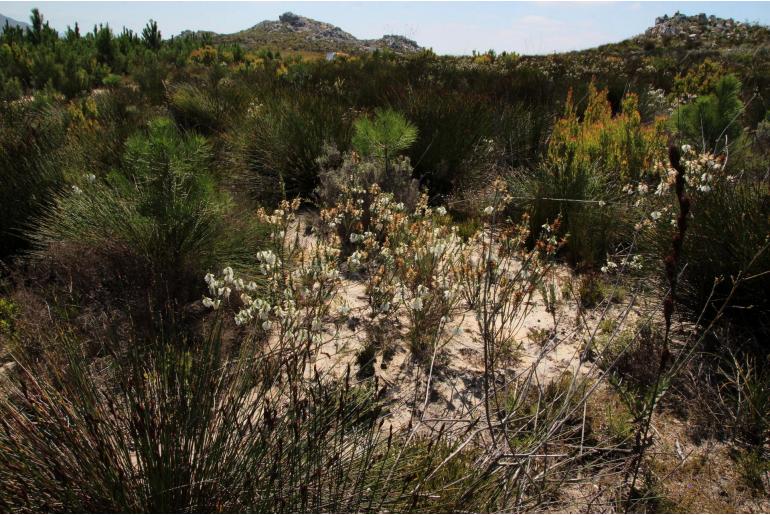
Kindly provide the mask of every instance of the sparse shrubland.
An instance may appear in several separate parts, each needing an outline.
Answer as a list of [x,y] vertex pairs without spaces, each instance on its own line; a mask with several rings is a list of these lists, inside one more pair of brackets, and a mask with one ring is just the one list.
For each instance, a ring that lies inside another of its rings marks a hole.
[[378,52],[347,55],[328,61],[288,49],[252,48],[202,32],[165,40],[151,21],[141,35],[100,27],[82,35],[77,27],[60,36],[35,11],[30,30],[9,28],[0,34],[0,506],[5,511],[265,512],[684,511],[767,511],[770,507],[769,335],[770,227],[767,29],[733,23],[735,38],[718,39],[718,21],[697,19],[697,38],[670,38],[662,28],[623,43],[581,52],[543,56],[486,53],[463,57]]

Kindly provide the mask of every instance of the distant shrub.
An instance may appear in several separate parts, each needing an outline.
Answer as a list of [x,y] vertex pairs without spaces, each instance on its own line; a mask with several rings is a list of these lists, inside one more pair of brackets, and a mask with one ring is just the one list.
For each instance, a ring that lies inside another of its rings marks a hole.
[[68,113],[71,118],[67,133],[66,146],[62,149],[63,159],[62,165],[66,170],[67,179],[78,182],[87,176],[105,177],[110,170],[120,167],[126,142],[131,135],[145,124],[150,114],[135,103],[132,91],[128,88],[115,88],[86,98],[71,102],[68,106]]
[[607,91],[597,89],[593,84],[589,85],[586,109],[580,118],[570,92],[567,99],[564,116],[556,123],[550,138],[545,161],[549,164],[568,163],[569,169],[585,169],[594,167],[596,172],[607,176],[612,180],[628,181],[641,178],[652,169],[655,163],[665,157],[665,140],[662,121],[646,126],[642,124],[638,108],[638,97],[628,93],[622,100],[620,112],[613,117],[611,105],[607,99]]
[[214,132],[221,127],[222,115],[220,108],[214,100],[210,97],[209,92],[192,84],[182,84],[175,87],[169,95],[169,107],[172,114],[180,126],[190,129],[196,129],[206,133]]
[[145,58],[133,64],[131,71],[131,75],[137,83],[141,92],[154,104],[162,103],[166,96],[166,90],[164,82],[169,73],[170,66],[159,59],[155,54],[147,53]]
[[720,63],[711,59],[706,58],[695,68],[690,69],[686,74],[678,74],[675,79],[673,84],[672,93],[679,97],[685,97],[688,95],[699,95],[710,94],[714,92],[719,82],[725,74],[725,67]]

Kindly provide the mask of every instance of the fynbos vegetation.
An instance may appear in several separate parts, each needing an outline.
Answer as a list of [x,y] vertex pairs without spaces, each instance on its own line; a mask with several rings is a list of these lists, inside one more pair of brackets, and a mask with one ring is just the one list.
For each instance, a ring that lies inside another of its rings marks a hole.
[[[0,37],[0,508],[9,512],[529,512],[766,511],[770,509],[770,106],[770,31],[764,27],[705,17],[665,16],[643,36],[597,49],[545,56],[488,53],[444,58],[396,36],[361,42],[341,29],[289,13],[232,36],[193,32],[167,39],[153,20],[140,34],[100,26],[58,34],[35,9],[28,26],[6,24]],[[315,55],[342,41],[337,55]]]

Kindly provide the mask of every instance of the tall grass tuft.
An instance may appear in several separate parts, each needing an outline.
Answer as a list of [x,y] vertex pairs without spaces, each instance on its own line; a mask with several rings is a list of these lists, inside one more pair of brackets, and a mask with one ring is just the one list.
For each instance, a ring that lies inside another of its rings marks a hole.
[[62,147],[65,141],[68,120],[65,111],[43,101],[30,103],[0,103],[0,191],[0,259],[6,259],[29,247],[29,241],[24,232],[35,217],[50,204],[55,193],[63,187],[64,171],[60,165]]

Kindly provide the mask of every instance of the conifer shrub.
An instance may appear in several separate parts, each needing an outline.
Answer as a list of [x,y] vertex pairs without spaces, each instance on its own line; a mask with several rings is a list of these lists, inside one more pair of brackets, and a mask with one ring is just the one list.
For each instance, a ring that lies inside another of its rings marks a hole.
[[[209,268],[223,261],[235,266],[250,259],[261,237],[257,223],[232,217],[231,199],[219,191],[210,173],[210,148],[203,137],[180,133],[169,119],[161,118],[150,122],[147,133],[134,135],[127,142],[122,168],[111,172],[105,179],[85,178],[57,196],[54,203],[38,220],[33,236],[41,253],[51,255],[62,244],[76,247],[75,260],[79,253],[96,254],[110,259],[120,257],[115,263],[132,262],[127,278],[136,275],[164,295],[170,293],[172,298],[188,299],[197,289],[192,282]],[[114,275],[121,276],[120,269]]]
[[735,75],[730,74],[720,78],[713,88],[713,92],[699,97],[692,103],[681,106],[671,117],[672,123],[684,143],[688,143],[705,152],[721,153],[742,134],[742,127],[740,117],[745,107],[740,97],[741,83]]

